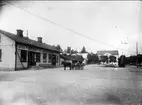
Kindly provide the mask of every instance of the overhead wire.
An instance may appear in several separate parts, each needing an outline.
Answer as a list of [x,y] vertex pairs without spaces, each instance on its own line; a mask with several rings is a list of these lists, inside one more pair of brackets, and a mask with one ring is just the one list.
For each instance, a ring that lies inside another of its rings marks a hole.
[[35,16],[46,21],[51,23],[57,26],[69,31],[77,35],[82,36],[93,41],[97,42],[106,46],[110,46],[109,47],[121,50],[133,53],[135,52],[124,49],[119,48],[112,46],[107,43],[100,41],[99,41],[96,39],[91,38],[85,35],[71,29],[65,27],[59,24],[57,24],[57,23],[52,21],[48,19],[38,15],[27,10],[19,7],[15,5],[14,4],[7,1],[4,1],[11,5],[22,10]]

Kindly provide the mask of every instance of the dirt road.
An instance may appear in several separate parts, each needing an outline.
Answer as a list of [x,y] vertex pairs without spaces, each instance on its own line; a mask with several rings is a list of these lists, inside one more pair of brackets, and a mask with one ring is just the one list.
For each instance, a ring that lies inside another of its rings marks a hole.
[[63,68],[48,69],[40,70],[30,70],[10,72],[0,72],[0,105],[139,105],[141,98],[141,82],[142,78],[141,73],[130,72],[130,69],[135,69],[130,67],[122,68],[116,68],[102,67],[94,65],[88,65],[90,66],[86,66],[84,70],[63,70]]

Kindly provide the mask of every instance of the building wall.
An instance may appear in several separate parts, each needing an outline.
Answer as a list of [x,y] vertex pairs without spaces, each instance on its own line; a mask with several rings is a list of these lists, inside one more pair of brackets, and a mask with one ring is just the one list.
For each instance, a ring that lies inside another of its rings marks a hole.
[[[38,62],[37,61],[36,66],[39,66],[41,64],[46,64],[51,65],[51,62],[49,62],[49,54],[53,54],[49,51],[43,51],[42,49],[41,54],[41,58],[40,62]],[[60,65],[60,54],[58,53],[54,53],[58,58],[58,62],[56,62],[56,66],[59,67]],[[46,53],[47,55],[47,61],[45,62],[43,62],[43,53]]]
[[[40,58],[40,62],[38,62],[37,61],[36,66],[39,66],[41,64],[52,64],[48,62],[49,60],[49,55],[50,51],[40,50],[40,54],[41,54]],[[47,57],[46,55],[46,62],[43,62],[43,53],[46,53]]]
[[[17,59],[16,68],[18,69],[27,68],[28,66],[28,54],[27,57],[27,62],[20,62],[20,57],[18,56],[21,56],[21,50],[24,50],[36,52],[40,53],[40,62],[36,62],[36,66],[39,66],[41,64],[47,65],[45,64],[50,65],[51,65],[51,62],[49,62],[49,54],[51,54],[51,51],[46,50],[42,49],[39,49],[35,47],[30,47],[26,45],[18,44],[17,47]],[[43,53],[46,53],[47,55],[46,62],[43,62]],[[59,62],[56,62],[56,65],[57,67],[60,66],[60,60],[57,61]],[[53,53],[57,56],[59,57],[57,58],[60,59],[59,56],[60,58],[59,53]]]
[[[112,55],[116,57],[116,62],[118,62],[119,55]],[[101,55],[98,55],[100,61],[101,58]]]
[[[17,49],[17,55],[16,53],[17,58],[16,56],[17,60],[15,61],[17,61],[16,66],[17,69],[23,68],[27,68],[28,66],[28,59],[27,61],[27,62],[20,62],[21,52],[21,50],[27,50],[25,49]],[[28,56],[26,57],[28,58]]]
[[14,41],[1,33],[0,34],[0,38],[1,36],[0,41],[0,49],[2,49],[2,61],[0,63],[0,70],[14,70],[15,68],[15,41]]

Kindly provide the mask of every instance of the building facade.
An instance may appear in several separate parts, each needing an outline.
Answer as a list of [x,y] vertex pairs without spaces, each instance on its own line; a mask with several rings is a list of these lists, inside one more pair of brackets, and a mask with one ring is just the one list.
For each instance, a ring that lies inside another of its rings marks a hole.
[[41,66],[39,65],[45,66],[49,65],[50,66],[60,66],[60,51],[59,51],[54,47],[50,45],[46,44],[42,42],[42,37],[38,37],[37,39],[39,39],[36,41],[23,36],[23,31],[21,30],[17,30],[17,35],[1,30],[0,31],[0,69],[3,70],[11,70],[24,69],[33,66]]
[[118,50],[100,50],[102,51],[97,51],[97,54],[99,58],[100,61],[102,55],[103,56],[109,56],[107,57],[112,56],[116,57],[116,62],[118,62],[119,54]]

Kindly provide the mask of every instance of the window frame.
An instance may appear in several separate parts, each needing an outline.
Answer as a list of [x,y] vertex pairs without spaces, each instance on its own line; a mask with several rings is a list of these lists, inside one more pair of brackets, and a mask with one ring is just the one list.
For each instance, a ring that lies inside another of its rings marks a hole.
[[37,52],[39,53],[36,53],[36,62],[41,62],[41,53]]
[[[27,50],[21,50],[21,54],[20,54],[20,62],[27,62]],[[24,59],[22,57],[26,57]],[[23,51],[25,54],[22,53]],[[24,52],[24,51],[26,51]],[[25,52],[26,52],[26,53]],[[23,54],[23,55],[22,55]]]
[[52,54],[51,53],[47,54],[49,55],[48,58],[48,63],[51,63],[52,61]]
[[[47,53],[43,53],[43,63],[46,63],[47,61]],[[44,55],[46,55],[45,57],[44,59]]]

